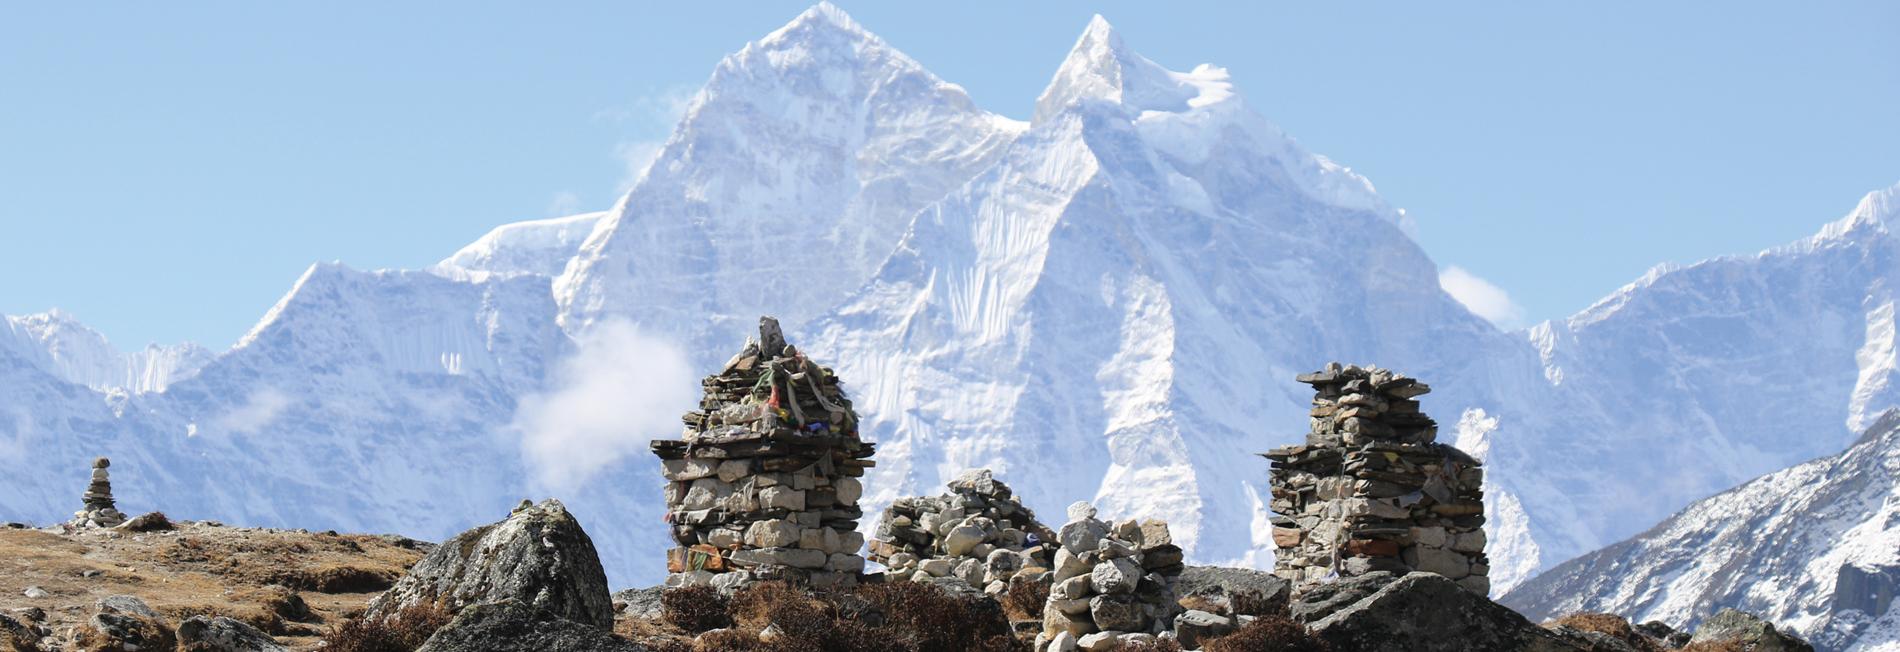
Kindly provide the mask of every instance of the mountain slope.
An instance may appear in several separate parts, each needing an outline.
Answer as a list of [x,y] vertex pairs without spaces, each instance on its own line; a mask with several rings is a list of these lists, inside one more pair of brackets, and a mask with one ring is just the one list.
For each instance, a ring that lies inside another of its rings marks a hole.
[[1891,607],[1900,587],[1900,412],[1887,412],[1847,451],[1770,474],[1696,503],[1636,537],[1560,565],[1506,595],[1502,601],[1536,619],[1585,610],[1627,614],[1634,620],[1660,619],[1676,626],[1691,625],[1725,607],[1741,608],[1797,630],[1823,650],[1900,650],[1900,612]]
[[[826,309],[860,286],[890,253],[911,214],[985,168],[1023,126],[976,107],[960,87],[942,81],[826,3],[721,61],[652,165],[583,245],[577,261],[555,284],[564,324],[574,331],[605,317],[618,316],[674,335],[701,331],[707,318],[740,327],[769,312],[794,326]],[[725,351],[731,343],[715,338],[694,341],[696,351]]]
[[214,356],[211,351],[192,343],[169,346],[151,345],[140,351],[125,354],[109,343],[105,337],[62,311],[56,309],[44,314],[0,317],[0,348],[10,349],[25,361],[66,381],[99,390],[135,393],[162,391],[170,384],[193,375]]
[[[1307,398],[1291,377],[1333,359],[1376,360],[1436,379],[1476,372],[1472,359],[1533,361],[1528,349],[1467,312],[1437,287],[1435,268],[1361,178],[1303,150],[1247,107],[1219,68],[1171,72],[1129,50],[1099,17],[1083,33],[1039,103],[1035,122],[990,169],[919,215],[896,253],[862,293],[814,326],[820,351],[836,351],[842,377],[868,383],[857,390],[867,429],[880,443],[880,463],[867,482],[875,502],[927,491],[966,467],[994,468],[1039,510],[1091,496],[1109,514],[1170,518],[1178,541],[1202,561],[1264,562],[1266,467],[1250,454],[1289,440],[1304,421]],[[1442,400],[1462,407],[1480,391],[1452,391]],[[1338,233],[1352,233],[1352,248],[1331,244]]]

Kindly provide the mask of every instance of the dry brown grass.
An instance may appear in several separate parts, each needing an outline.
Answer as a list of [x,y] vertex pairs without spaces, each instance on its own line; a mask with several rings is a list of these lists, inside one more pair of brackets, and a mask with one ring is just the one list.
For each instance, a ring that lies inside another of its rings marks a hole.
[[1005,615],[1012,620],[1040,620],[1050,591],[1050,586],[1044,583],[1032,581],[1022,575],[1012,579],[1002,600]]
[[1636,631],[1627,620],[1614,614],[1585,612],[1567,615],[1546,624],[1546,627],[1563,626],[1578,630],[1600,633],[1625,642],[1641,652],[1663,652],[1665,648],[1653,639]]
[[1730,640],[1697,642],[1679,648],[1679,652],[1748,652],[1748,648],[1742,641],[1732,639]]
[[[0,611],[36,606],[47,610],[53,631],[80,625],[92,614],[95,600],[116,594],[140,597],[174,624],[194,615],[221,615],[240,620],[275,636],[294,649],[309,649],[322,633],[321,623],[341,622],[375,595],[370,583],[355,577],[397,578],[424,553],[377,537],[218,527],[202,523],[173,522],[176,529],[143,533],[93,530],[62,534],[30,530],[0,529]],[[52,596],[36,600],[23,597],[26,586],[40,586]]]
[[1258,618],[1231,634],[1206,641],[1201,649],[1207,652],[1330,652],[1330,646],[1315,636],[1303,625],[1287,618],[1275,616],[1263,616]]

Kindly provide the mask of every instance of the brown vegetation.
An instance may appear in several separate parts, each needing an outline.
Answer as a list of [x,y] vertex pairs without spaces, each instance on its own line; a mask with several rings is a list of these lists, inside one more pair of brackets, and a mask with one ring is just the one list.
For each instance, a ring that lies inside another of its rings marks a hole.
[[436,604],[419,604],[404,608],[389,619],[371,618],[355,618],[334,629],[324,637],[322,645],[325,652],[412,652],[423,644],[435,631],[448,623],[453,618],[447,610]]
[[[423,554],[420,544],[394,538],[227,527],[208,523],[167,520],[172,528],[142,532],[91,529],[65,533],[27,529],[0,529],[0,614],[28,607],[44,608],[53,632],[84,625],[99,598],[128,594],[145,600],[173,626],[194,615],[225,616],[250,624],[298,650],[313,647],[329,623],[341,623],[350,611],[359,609],[391,578],[398,577]],[[35,599],[22,595],[28,586],[42,587],[50,597]]]
[[1330,648],[1326,643],[1315,636],[1302,624],[1284,617],[1276,616],[1262,616],[1231,634],[1207,641],[1202,648],[1205,652],[1329,652]]
[[1640,652],[1663,652],[1665,648],[1653,639],[1635,630],[1627,620],[1614,614],[1585,612],[1579,612],[1562,617],[1545,625],[1547,627],[1568,627],[1576,630],[1599,633],[1616,639],[1628,644]]

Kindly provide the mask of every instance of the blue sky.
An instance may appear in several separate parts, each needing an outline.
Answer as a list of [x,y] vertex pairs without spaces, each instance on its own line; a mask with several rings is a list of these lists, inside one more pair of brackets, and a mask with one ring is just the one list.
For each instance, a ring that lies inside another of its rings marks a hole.
[[[358,268],[427,266],[499,223],[608,206],[625,180],[629,163],[668,132],[678,106],[725,54],[792,18],[806,3],[288,3],[35,3],[9,6],[0,17],[0,314],[65,308],[127,348],[185,339],[228,346],[314,261],[340,260]],[[1309,147],[1369,176],[1388,200],[1411,211],[1429,254],[1506,290],[1525,320],[1564,317],[1660,263],[1755,251],[1806,235],[1850,209],[1862,194],[1900,179],[1900,3],[1234,3],[870,3],[842,1],[854,18],[993,110],[1021,118],[1092,13],[1103,13],[1136,51],[1177,70],[1207,61],[1226,67],[1250,102]]]

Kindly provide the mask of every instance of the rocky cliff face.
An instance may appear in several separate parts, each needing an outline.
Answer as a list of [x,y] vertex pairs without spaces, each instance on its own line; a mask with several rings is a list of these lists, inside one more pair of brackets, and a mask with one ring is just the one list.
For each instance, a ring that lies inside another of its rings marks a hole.
[[1900,413],[1890,412],[1879,418],[1848,450],[1758,478],[1724,493],[1699,501],[1640,535],[1560,565],[1503,596],[1502,601],[1537,619],[1577,611],[1610,611],[1641,619],[1695,625],[1727,606],[1755,612],[1808,638],[1820,650],[1878,650],[1900,645],[1900,612],[1893,608],[1894,596],[1900,592]]

